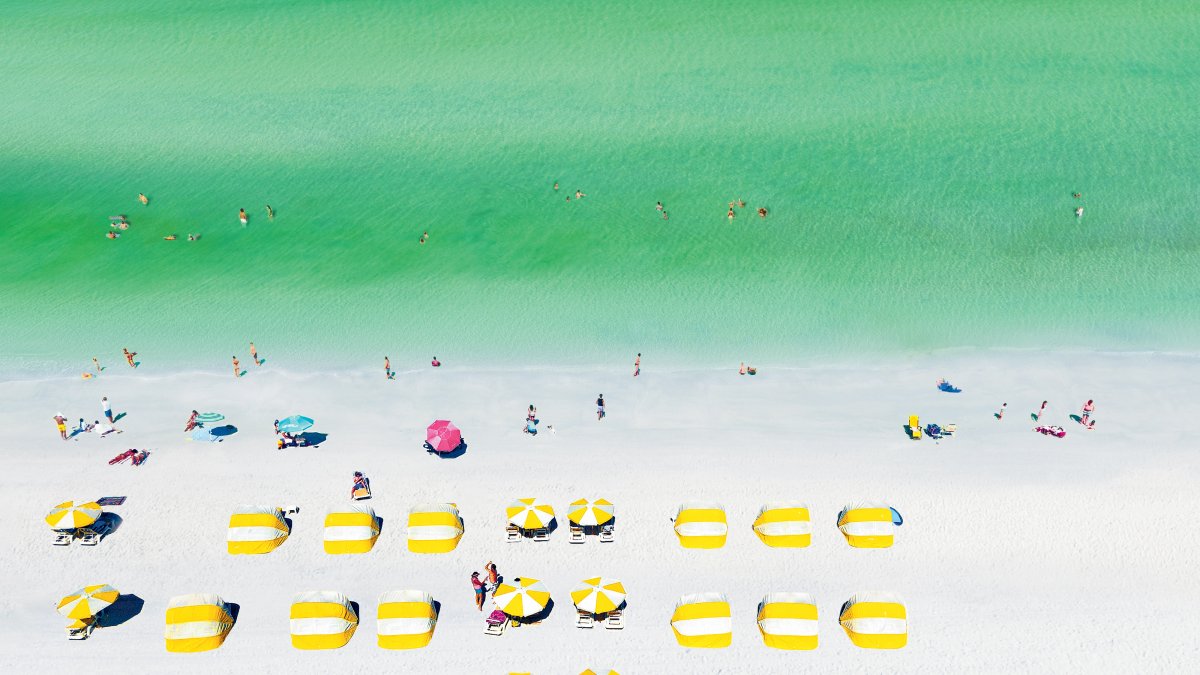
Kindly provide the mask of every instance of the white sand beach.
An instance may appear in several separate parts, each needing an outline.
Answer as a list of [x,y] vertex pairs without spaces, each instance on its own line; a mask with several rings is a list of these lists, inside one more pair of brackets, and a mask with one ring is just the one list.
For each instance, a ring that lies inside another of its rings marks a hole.
[[[0,668],[14,672],[170,673],[247,672],[577,673],[588,667],[638,673],[1179,672],[1200,657],[1195,558],[1200,536],[1188,517],[1200,510],[1200,464],[1188,424],[1200,410],[1189,393],[1200,376],[1200,360],[1187,356],[960,352],[864,366],[785,369],[761,363],[759,375],[739,377],[735,368],[658,372],[649,354],[637,379],[626,369],[497,371],[411,370],[388,382],[381,372],[304,374],[273,363],[236,380],[226,373],[163,373],[114,365],[95,378],[0,382],[5,453],[2,568],[8,572],[8,592],[0,597]],[[616,543],[570,545],[564,525],[546,543],[504,542],[504,506],[520,496],[554,503],[562,525],[569,501],[602,496],[617,505]],[[504,576],[543,579],[557,606],[545,622],[487,637],[467,578],[492,559]],[[359,631],[343,650],[304,653],[289,645],[288,611],[293,594],[313,590],[339,590],[361,606]],[[236,624],[222,648],[201,654],[169,654],[163,647],[164,611],[172,595],[215,592],[240,608]],[[909,645],[895,652],[853,647],[836,621],[840,604],[862,589],[898,592],[908,606]],[[375,611],[379,596],[394,589],[427,590],[442,604],[435,636],[426,649],[392,652],[376,647]],[[814,652],[787,652],[765,648],[754,623],[757,603],[772,591],[811,592],[819,606],[820,644]],[[370,554],[331,556],[322,550],[322,520],[329,507],[346,505],[353,470],[369,475],[383,534]],[[144,601],[139,613],[80,642],[69,642],[54,605],[64,594],[92,583],[107,583]],[[711,591],[727,593],[733,610],[733,645],[725,650],[687,650],[676,645],[668,621],[680,595]],[[94,547],[54,547],[43,517],[55,503],[125,494],[120,528]],[[290,539],[269,556],[230,556],[224,544],[229,516],[238,504],[300,506]],[[409,507],[430,501],[458,503],[467,531],[454,553],[421,556],[406,550],[404,525]],[[623,580],[629,594],[624,630],[577,630],[568,591],[581,579],[601,574]],[[890,550],[850,549],[834,523],[844,503],[871,499],[887,501],[906,518]],[[750,525],[764,501],[807,501],[813,515],[813,545],[804,549],[770,549],[755,538]],[[729,513],[729,543],[718,550],[684,550],[671,530],[677,505],[688,500],[720,501]],[[122,433],[61,442],[50,417],[99,419],[101,395],[110,398]],[[275,449],[271,420],[295,413],[311,416],[327,438],[319,447]],[[439,417],[455,421],[469,446],[464,455],[447,460],[422,450],[425,426]],[[181,430],[191,409],[220,411],[239,431],[220,443],[192,442]],[[910,441],[901,429],[909,414],[959,427],[954,439]],[[1068,429],[1063,440],[1036,434],[1030,416],[1045,398],[1048,422]],[[1096,399],[1096,429],[1088,432],[1068,418],[1088,399]],[[109,466],[108,460],[127,448],[150,449],[146,464]],[[525,407],[537,405],[543,431],[535,438],[521,433]],[[933,383],[944,375],[965,391],[940,393]],[[609,417],[597,422],[593,402],[603,392]],[[1002,422],[992,416],[1003,401],[1010,405]]]

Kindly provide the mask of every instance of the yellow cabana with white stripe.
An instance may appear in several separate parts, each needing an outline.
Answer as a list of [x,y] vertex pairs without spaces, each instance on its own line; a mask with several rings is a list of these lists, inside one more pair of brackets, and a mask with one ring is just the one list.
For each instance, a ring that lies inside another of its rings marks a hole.
[[812,526],[807,503],[795,501],[782,501],[763,504],[753,525],[753,530],[761,541],[770,547],[795,548],[808,547],[811,543]]
[[81,620],[93,617],[117,601],[120,594],[118,590],[107,584],[98,584],[81,588],[61,599],[57,606],[57,611],[66,618],[76,620]]
[[213,594],[190,594],[171,598],[166,613],[165,642],[167,652],[188,653],[208,651],[220,647],[233,627],[234,621],[229,607],[220,596]]
[[397,650],[423,648],[432,640],[437,620],[437,612],[432,595],[422,591],[412,590],[390,591],[381,596],[378,607],[377,624],[378,643],[381,648]]
[[73,501],[68,501],[55,506],[44,519],[52,530],[70,530],[89,526],[96,522],[104,511],[97,502],[83,502],[77,504]]
[[838,517],[838,526],[846,538],[850,546],[858,548],[886,548],[892,546],[896,527],[893,521],[893,514],[889,505],[879,502],[861,502],[844,506]]
[[759,628],[766,646],[784,650],[811,650],[817,648],[818,638],[818,615],[816,603],[810,594],[802,593],[780,592],[766,595],[760,605],[757,620]]
[[853,643],[861,648],[880,649],[897,649],[906,646],[908,629],[906,609],[901,598],[894,593],[878,592],[860,592],[851,597],[842,607],[839,617],[839,622]]
[[330,510],[325,519],[324,526],[324,551],[329,554],[360,554],[369,552],[373,548],[380,533],[379,520],[371,507],[358,504],[354,504]]
[[295,648],[305,650],[320,650],[341,648],[350,641],[358,625],[358,617],[349,599],[341,593],[329,591],[313,591],[298,594],[294,597],[290,612],[290,629],[292,644]]
[[272,552],[286,540],[289,534],[289,529],[282,510],[277,507],[245,505],[238,507],[230,520],[227,536],[227,545],[229,554],[264,554]]
[[724,508],[721,504],[702,502],[693,502],[680,505],[674,524],[674,529],[682,546],[686,548],[710,549],[723,547],[726,542],[728,526]]
[[407,528],[408,542],[408,550],[415,553],[429,554],[450,552],[456,548],[464,533],[464,525],[458,510],[454,504],[421,504],[410,509]]
[[732,635],[732,623],[730,606],[725,595],[718,593],[689,594],[680,598],[671,619],[671,625],[677,641],[682,647],[697,648],[723,648],[731,645]]
[[569,521],[580,527],[592,527],[602,525],[612,520],[614,516],[614,504],[604,499],[589,500],[580,498],[569,505],[568,516]]
[[590,669],[585,670],[579,675],[619,675],[616,670],[601,671],[597,671]]
[[541,581],[530,577],[517,577],[511,583],[507,581],[500,583],[493,593],[493,601],[497,608],[511,617],[523,618],[535,615],[543,611],[550,600],[550,593]]
[[524,530],[547,528],[556,515],[552,506],[536,498],[523,498],[510,503],[506,509],[506,515],[508,522]]

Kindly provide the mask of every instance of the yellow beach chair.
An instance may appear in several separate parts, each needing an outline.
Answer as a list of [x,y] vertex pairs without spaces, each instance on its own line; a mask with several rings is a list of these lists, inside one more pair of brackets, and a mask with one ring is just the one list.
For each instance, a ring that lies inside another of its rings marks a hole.
[[911,440],[920,440],[922,436],[922,433],[918,415],[910,415],[908,423],[908,429]]

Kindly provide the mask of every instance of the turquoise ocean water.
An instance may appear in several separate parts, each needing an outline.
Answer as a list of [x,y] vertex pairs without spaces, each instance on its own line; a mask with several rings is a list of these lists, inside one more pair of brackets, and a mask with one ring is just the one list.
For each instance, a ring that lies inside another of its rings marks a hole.
[[[9,2],[0,5],[0,316],[5,363],[82,369],[96,353],[109,363],[128,345],[150,363],[223,363],[255,339],[264,355],[335,365],[390,355],[398,366],[428,358],[491,363],[597,363],[645,352],[664,362],[798,361],[827,355],[969,347],[1059,347],[1194,350],[1200,320],[1200,6],[1193,1],[983,2],[365,2]],[[118,241],[106,240],[107,217],[122,212],[134,223]],[[726,203],[739,197],[748,205],[729,223]]]

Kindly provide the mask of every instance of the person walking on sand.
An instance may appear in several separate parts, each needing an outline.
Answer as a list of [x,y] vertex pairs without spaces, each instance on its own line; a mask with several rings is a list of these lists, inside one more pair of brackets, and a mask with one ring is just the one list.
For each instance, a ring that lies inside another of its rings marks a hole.
[[135,352],[130,352],[127,348],[123,348],[123,352],[126,359],[130,367],[136,368],[138,364],[134,362],[134,357],[138,354]]
[[92,360],[96,369],[97,375],[98,373],[99,375],[102,370],[97,357],[93,357]]
[[102,397],[102,402],[101,400],[103,414],[107,421],[111,423],[115,422],[112,411],[110,403],[107,397]]
[[253,361],[256,366],[261,365],[257,352],[256,347],[252,340],[249,345],[249,351]]
[[232,362],[235,378],[240,378],[241,371],[240,370],[240,363],[237,357],[233,355]]
[[197,420],[198,414],[199,414],[197,410],[193,410],[190,415],[185,425],[185,432],[189,432],[196,428],[199,424]]
[[1080,423],[1085,426],[1089,426],[1089,421],[1094,411],[1094,401],[1089,399],[1084,405],[1081,412]]
[[741,362],[739,368],[739,375],[745,375],[746,373],[746,367],[744,363],[745,362]]
[[605,405],[603,397],[603,394],[599,394],[596,401],[597,411],[597,417],[598,421],[604,418],[606,414],[605,411]]
[[634,369],[633,376],[636,377],[640,374],[640,365],[641,355],[642,354],[638,353],[635,359]]
[[997,413],[995,413],[995,418],[998,420],[1002,420],[1007,406],[1007,402],[1003,402],[1001,407]]
[[1044,414],[1048,401],[1044,400],[1042,403],[1036,418],[1037,421],[1042,421]]
[[68,437],[66,429],[66,420],[61,413],[57,413],[53,418],[61,437],[64,441],[68,440]]
[[479,571],[472,572],[470,580],[475,594],[475,602],[478,610],[482,612],[486,593],[486,588],[483,580],[480,579]]
[[149,201],[148,197],[143,193],[138,193],[138,200],[144,205],[148,205]]
[[385,356],[385,378],[389,380],[393,379],[393,375],[390,366],[390,360],[388,356]]

